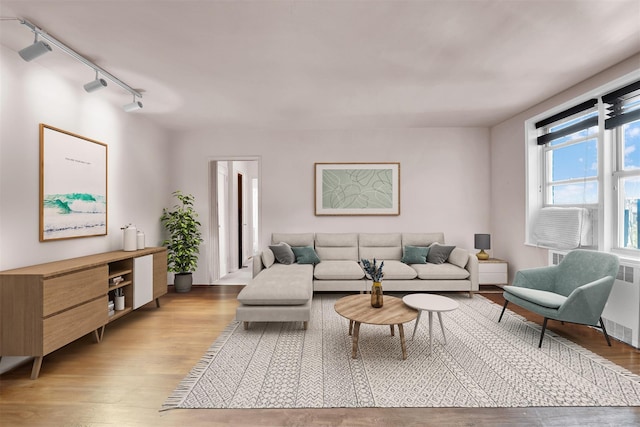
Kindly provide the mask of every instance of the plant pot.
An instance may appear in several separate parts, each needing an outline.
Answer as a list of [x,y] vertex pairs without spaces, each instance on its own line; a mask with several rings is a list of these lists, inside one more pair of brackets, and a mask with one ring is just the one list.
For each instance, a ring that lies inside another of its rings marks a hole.
[[382,308],[383,306],[383,293],[382,286],[381,282],[374,282],[372,286],[371,293],[371,306],[374,308]]
[[193,278],[192,273],[177,273],[174,278],[174,283],[175,291],[181,293],[185,293],[190,291],[192,286],[192,282]]

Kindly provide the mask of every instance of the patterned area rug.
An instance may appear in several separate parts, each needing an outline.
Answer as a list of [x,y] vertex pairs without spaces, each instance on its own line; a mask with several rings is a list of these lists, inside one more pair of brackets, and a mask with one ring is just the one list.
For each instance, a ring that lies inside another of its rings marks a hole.
[[398,332],[392,337],[387,326],[362,325],[360,330],[359,357],[351,359],[351,338],[348,334],[348,321],[335,313],[334,304],[341,295],[315,294],[308,331],[303,330],[300,323],[254,323],[246,332],[240,322],[233,321],[164,404],[162,409],[183,408],[319,408],[342,407],[533,407],[556,406],[640,406],[640,377],[547,330],[542,349],[537,348],[541,328],[508,310],[499,324],[500,306],[482,297],[451,296],[460,303],[460,309],[443,314],[447,342],[445,346],[437,318],[434,314],[434,354],[429,354],[428,315],[422,316],[415,339],[411,340],[415,321],[405,324],[408,357],[403,362]]

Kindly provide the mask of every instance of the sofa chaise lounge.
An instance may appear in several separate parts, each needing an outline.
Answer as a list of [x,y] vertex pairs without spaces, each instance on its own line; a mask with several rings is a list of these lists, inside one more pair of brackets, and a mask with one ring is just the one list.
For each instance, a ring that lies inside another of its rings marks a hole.
[[[428,292],[433,291],[465,291],[471,296],[478,290],[478,262],[476,256],[463,249],[445,245],[443,233],[273,233],[272,245],[253,257],[253,279],[238,295],[239,306],[235,317],[248,328],[249,322],[284,321],[303,322],[305,329],[310,318],[310,309],[314,291],[351,292],[365,292],[371,287],[371,281],[367,280],[360,264],[360,259],[375,259],[385,262],[383,287],[385,292],[392,291]],[[312,252],[313,262],[301,263],[301,257],[280,263],[272,249],[284,243],[297,252],[303,249],[308,252]],[[407,258],[407,252],[417,250],[427,254],[423,259]]]

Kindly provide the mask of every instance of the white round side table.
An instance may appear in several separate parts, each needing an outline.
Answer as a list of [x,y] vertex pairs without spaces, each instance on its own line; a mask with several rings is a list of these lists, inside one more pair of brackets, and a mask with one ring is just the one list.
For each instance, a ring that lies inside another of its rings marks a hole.
[[433,312],[438,313],[438,318],[442,331],[444,340],[444,344],[446,344],[446,338],[441,312],[452,311],[459,307],[459,303],[453,299],[439,295],[429,294],[410,294],[403,297],[403,302],[408,306],[417,310],[418,310],[418,314],[412,338],[413,341],[418,327],[422,311],[427,311],[429,316],[429,325],[430,351],[431,353],[433,346],[433,335],[432,331],[433,317]]

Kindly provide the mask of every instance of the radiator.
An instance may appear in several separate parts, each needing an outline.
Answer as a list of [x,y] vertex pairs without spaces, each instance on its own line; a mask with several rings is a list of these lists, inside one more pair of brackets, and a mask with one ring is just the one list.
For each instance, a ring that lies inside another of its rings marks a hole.
[[574,249],[580,247],[585,247],[593,245],[592,232],[591,216],[588,209],[575,207],[547,207],[541,209],[538,213],[533,233],[533,238],[534,242],[537,246],[555,249]]
[[[640,267],[621,260],[621,264],[610,295],[602,315],[603,321],[608,334],[612,337],[636,348],[640,348]],[[549,251],[549,265],[556,265],[561,261],[565,253],[558,251]]]

